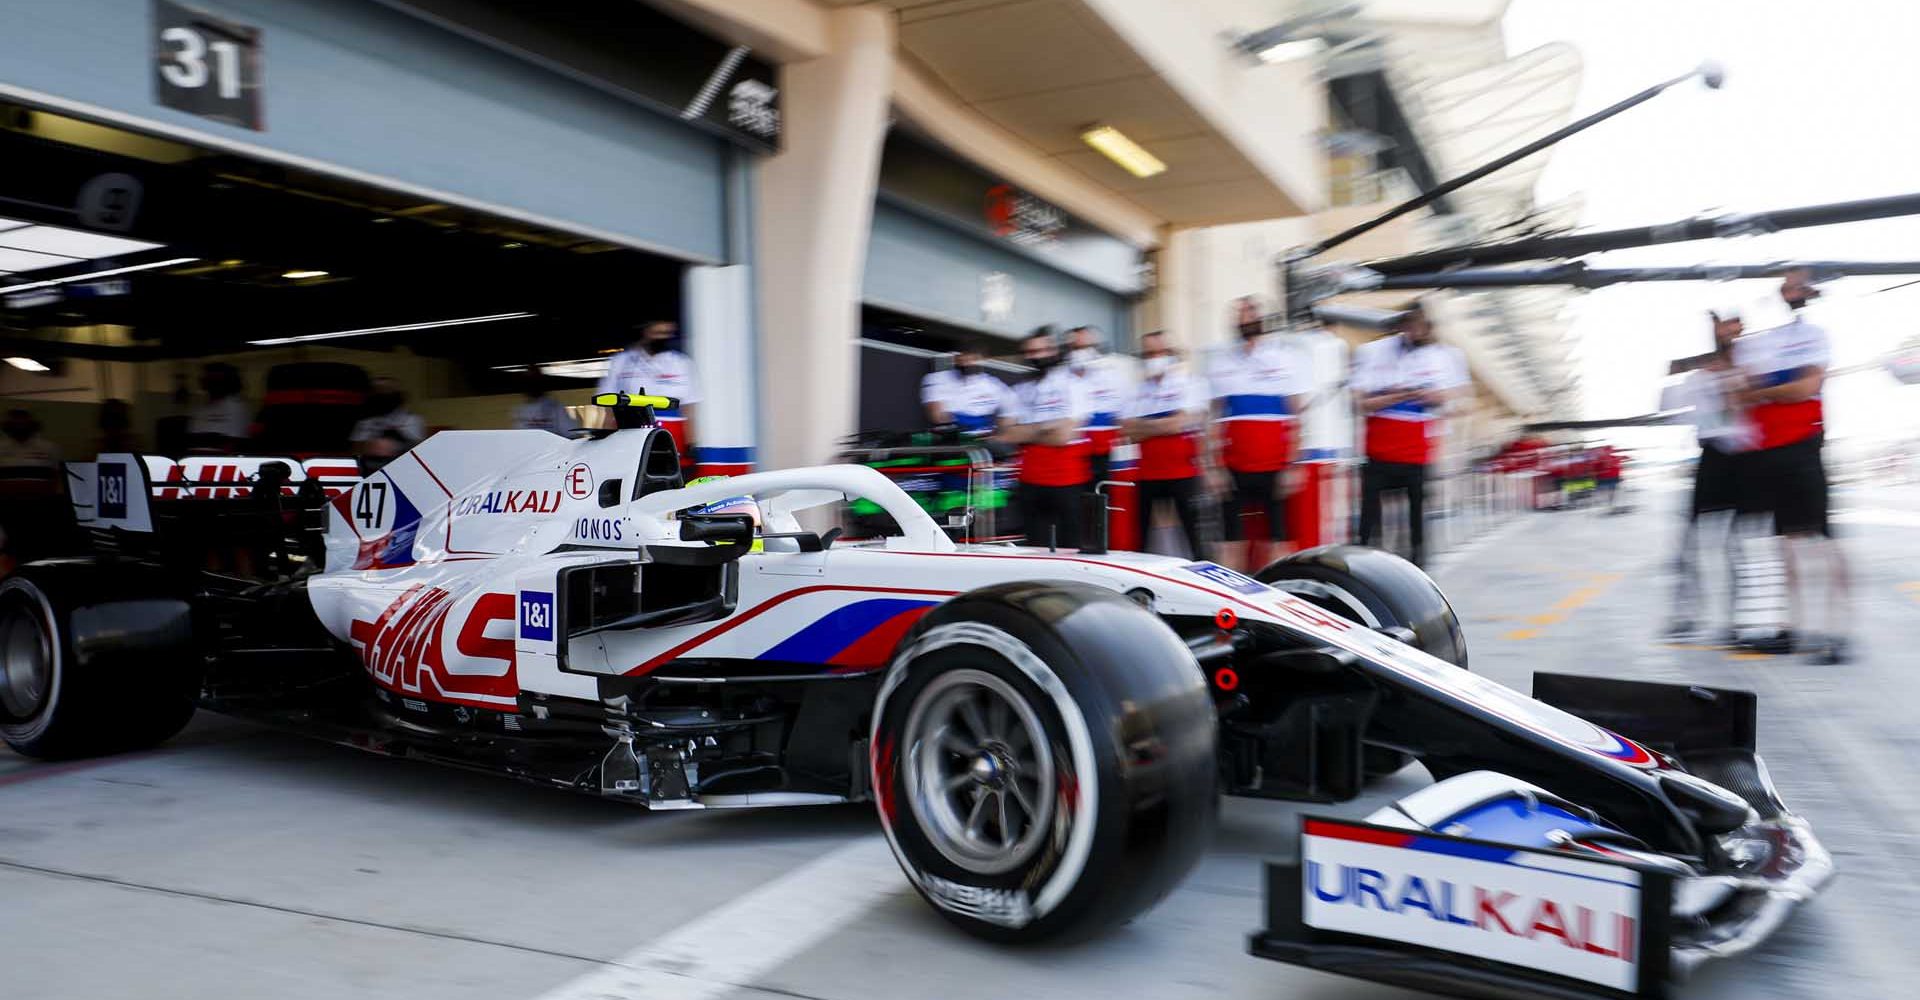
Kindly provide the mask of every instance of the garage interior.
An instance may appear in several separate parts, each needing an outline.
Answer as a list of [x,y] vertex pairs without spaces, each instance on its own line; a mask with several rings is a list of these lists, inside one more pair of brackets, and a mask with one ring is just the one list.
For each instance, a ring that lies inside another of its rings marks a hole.
[[[509,427],[512,409],[535,381],[566,404],[583,404],[608,356],[628,344],[638,323],[682,316],[681,261],[309,171],[153,137],[20,105],[0,107],[0,280],[0,396],[31,411],[67,457],[93,454],[100,403],[114,397],[133,404],[135,437],[154,450],[159,424],[201,402],[196,373],[205,361],[228,361],[241,371],[246,398],[257,407],[270,388],[288,387],[286,366],[339,373],[342,364],[398,380],[428,427]],[[320,439],[303,450],[324,451],[336,445]],[[351,384],[301,386],[353,392]]]

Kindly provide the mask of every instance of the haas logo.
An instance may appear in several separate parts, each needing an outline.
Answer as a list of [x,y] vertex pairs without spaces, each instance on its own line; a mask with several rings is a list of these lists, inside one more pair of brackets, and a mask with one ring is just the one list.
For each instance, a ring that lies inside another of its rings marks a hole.
[[461,623],[450,644],[446,640],[453,613],[464,602],[445,589],[414,585],[391,602],[374,621],[356,620],[351,622],[350,640],[359,647],[364,665],[377,685],[399,693],[487,707],[512,706],[518,691],[515,675],[516,651],[512,635],[517,616],[515,594],[480,593],[459,619]]

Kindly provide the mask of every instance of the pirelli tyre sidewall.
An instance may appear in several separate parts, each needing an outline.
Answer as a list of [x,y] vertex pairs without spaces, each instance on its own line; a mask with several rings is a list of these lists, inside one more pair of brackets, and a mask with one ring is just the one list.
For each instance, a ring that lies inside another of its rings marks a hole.
[[64,623],[40,586],[21,575],[0,582],[0,658],[0,683],[9,687],[12,698],[0,698],[0,738],[17,751],[35,756],[58,745],[63,687],[70,655],[66,647]]
[[[934,610],[903,643],[880,686],[872,726],[873,787],[883,829],[903,869],[920,893],[946,918],[982,938],[1012,943],[1089,935],[1149,908],[1186,877],[1210,838],[1216,812],[1217,722],[1202,672],[1171,628],[1121,595],[1082,583],[1018,583],[972,591]],[[957,681],[1018,695],[1044,733],[1050,793],[1043,839],[1003,871],[990,864],[957,863],[924,798],[939,792],[923,775],[929,733],[923,720]]]
[[[11,698],[0,697],[0,740],[24,755],[46,759],[84,757],[144,748],[168,739],[184,727],[194,713],[197,676],[187,643],[190,638],[187,607],[178,600],[123,594],[89,564],[31,564],[0,583],[0,657],[6,658],[0,682],[11,686]],[[22,698],[23,670],[34,674],[33,696]]]

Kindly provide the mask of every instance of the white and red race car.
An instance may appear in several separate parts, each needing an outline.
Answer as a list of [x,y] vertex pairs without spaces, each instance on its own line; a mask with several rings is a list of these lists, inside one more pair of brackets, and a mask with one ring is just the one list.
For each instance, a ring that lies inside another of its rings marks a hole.
[[[0,737],[23,754],[54,757],[117,751],[165,740],[199,707],[294,728],[374,751],[485,768],[665,810],[871,800],[908,879],[947,918],[981,936],[1022,941],[1109,925],[1149,907],[1189,871],[1207,840],[1220,793],[1335,803],[1355,798],[1368,778],[1418,759],[1438,782],[1363,822],[1308,820],[1301,865],[1274,868],[1271,926],[1254,940],[1258,954],[1403,983],[1656,992],[1700,960],[1751,946],[1824,882],[1832,866],[1804,823],[1782,806],[1754,752],[1753,697],[1737,692],[1541,674],[1533,699],[1468,672],[1458,622],[1431,580],[1393,555],[1349,546],[1300,553],[1251,578],[1211,563],[1134,553],[962,546],[880,473],[856,465],[793,469],[685,485],[670,437],[645,426],[572,438],[535,431],[444,431],[364,478],[338,460],[190,459],[111,454],[69,467],[78,516],[96,540],[92,557],[33,563],[0,584]],[[898,533],[853,544],[817,526],[854,498],[884,509]]]

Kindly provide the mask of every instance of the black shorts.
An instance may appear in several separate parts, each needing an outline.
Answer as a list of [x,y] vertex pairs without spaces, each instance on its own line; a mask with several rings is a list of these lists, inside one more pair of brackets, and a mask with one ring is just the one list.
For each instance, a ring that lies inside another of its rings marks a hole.
[[1249,472],[1229,470],[1231,485],[1227,508],[1222,512],[1223,532],[1225,539],[1232,541],[1243,540],[1246,536],[1243,520],[1252,511],[1263,511],[1267,521],[1267,538],[1274,540],[1286,540],[1288,536],[1284,505],[1278,495],[1278,483],[1279,471]]
[[1772,512],[1776,534],[1813,534],[1830,535],[1828,484],[1821,455],[1822,437],[1818,435],[1800,442],[1750,453],[1745,457],[1751,466],[1748,490],[1758,497],[1761,512]]
[[1711,446],[1703,446],[1696,467],[1691,510],[1693,514],[1738,509],[1742,501],[1743,454],[1723,452]]

